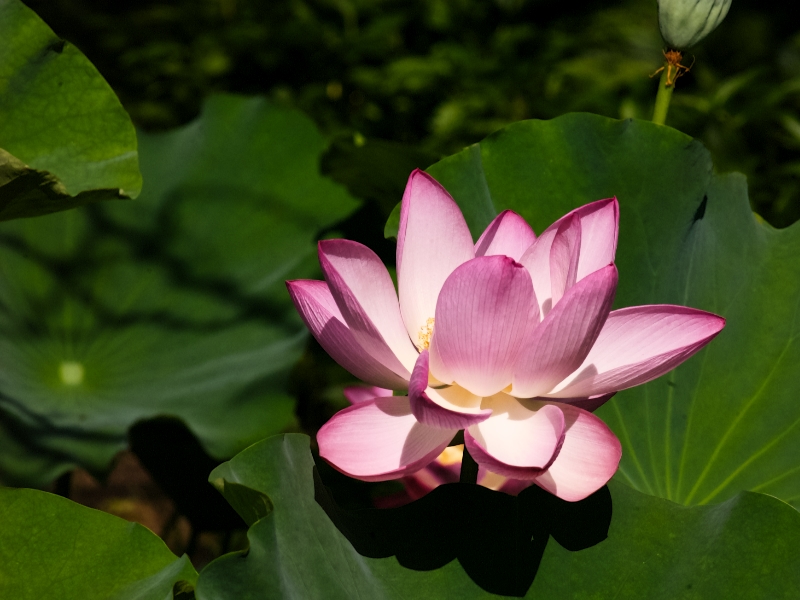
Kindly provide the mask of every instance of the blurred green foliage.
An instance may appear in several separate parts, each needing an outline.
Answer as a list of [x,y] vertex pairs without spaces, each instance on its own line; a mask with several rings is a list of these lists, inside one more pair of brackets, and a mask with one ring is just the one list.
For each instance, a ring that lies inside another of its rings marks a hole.
[[0,451],[0,484],[43,486],[75,465],[102,474],[125,446],[128,429],[136,422],[162,416],[177,417],[196,435],[202,448],[217,459],[228,458],[257,440],[294,426],[294,399],[288,394],[288,379],[306,344],[307,331],[285,291],[284,279],[320,278],[315,242],[318,236],[356,211],[360,204],[338,185],[319,174],[319,160],[329,143],[306,116],[261,99],[219,94],[206,102],[198,120],[168,133],[139,133],[138,142],[144,189],[136,201],[107,203],[4,224],[0,231]]
[[[647,76],[662,63],[655,2],[642,0],[555,3],[539,0],[176,0],[169,2],[152,0],[27,0],[29,4],[61,35],[79,46],[107,78],[140,127],[161,129],[187,122],[197,114],[202,99],[213,91],[257,92],[306,111],[329,133],[347,132],[409,144],[441,156],[454,152],[510,122],[528,118],[551,118],[569,111],[587,111],[617,118],[650,118],[657,84]],[[791,5],[773,0],[736,0],[725,23],[697,48],[691,73],[679,82],[667,124],[702,140],[711,151],[718,171],[739,170],[748,176],[754,208],[775,226],[785,226],[800,218],[800,36],[795,31]]]

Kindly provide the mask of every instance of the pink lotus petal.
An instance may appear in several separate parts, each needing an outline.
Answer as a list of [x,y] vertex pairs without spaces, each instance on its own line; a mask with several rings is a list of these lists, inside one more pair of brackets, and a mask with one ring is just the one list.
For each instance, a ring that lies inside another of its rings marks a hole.
[[426,393],[428,386],[429,368],[428,350],[423,350],[420,354],[411,376],[409,384],[409,398],[412,411],[418,421],[432,427],[448,429],[464,429],[472,425],[486,420],[491,414],[492,410],[480,410],[481,398],[466,392],[456,395],[445,390],[435,390],[431,389]]
[[437,304],[432,344],[436,347],[432,355],[431,373],[442,382],[447,380],[439,375],[445,374],[479,397],[493,395],[509,385],[515,363],[526,333],[534,300],[530,277],[522,266],[506,256],[477,257],[458,267],[444,284]]
[[550,399],[576,407],[589,412],[593,412],[613,397],[617,393],[615,392],[587,397],[557,398],[540,398],[540,400]]
[[376,254],[367,247],[354,241],[338,240],[323,240],[319,244],[319,255],[321,266],[332,295],[355,339],[370,354],[385,366],[407,380],[418,354],[409,340],[399,312],[397,298],[390,275]]
[[416,169],[410,175],[402,201],[397,249],[397,268],[400,308],[407,332],[412,341],[417,345],[420,332],[430,318],[434,317],[437,298],[444,282],[455,268],[474,257],[474,247],[472,238],[461,211],[448,193],[429,175]]
[[432,428],[418,422],[412,414],[409,399],[403,396],[374,399],[351,406],[339,412],[318,431],[317,438],[321,457],[342,473],[364,481],[382,481],[399,478],[419,470],[437,457],[451,441],[457,430]]
[[562,397],[597,395],[625,389],[651,381],[676,367],[701,349],[721,331],[725,324],[725,319],[711,313],[687,307],[668,305],[648,305],[626,308],[611,312],[594,346],[576,372],[548,395]]
[[566,291],[576,283],[578,266],[581,249],[581,223],[578,215],[574,214],[572,216],[562,220],[552,244],[550,255],[550,268],[552,307],[556,305]]
[[541,316],[545,316],[553,306],[551,294],[550,256],[552,244],[558,230],[564,221],[576,216],[580,219],[581,237],[581,248],[577,271],[576,281],[580,281],[589,274],[613,262],[617,243],[619,207],[616,198],[611,198],[590,203],[574,210],[555,222],[542,233],[531,247],[524,253],[519,262],[525,266],[531,274],[536,295],[539,303]]
[[435,376],[432,370],[431,371],[429,376],[442,384],[449,385],[454,384],[454,375],[447,367],[442,358],[439,345],[432,338],[429,350],[430,358],[430,364],[435,365]]
[[[615,265],[609,266],[594,272],[573,286],[528,338],[515,367],[511,394],[518,397],[529,398],[543,395],[550,391],[581,364],[589,353],[606,320],[613,302],[618,277]],[[595,394],[572,393],[568,396],[586,396]]]
[[577,281],[615,261],[618,233],[619,205],[616,197],[593,202],[577,209],[565,217],[575,214],[581,219],[581,250],[577,276]]
[[557,456],[547,471],[534,480],[537,485],[563,499],[572,502],[581,500],[595,492],[608,482],[616,471],[621,457],[621,443],[602,420],[588,412],[569,405],[560,404],[559,408],[563,411],[565,420],[565,432],[563,444]]
[[560,408],[556,404],[534,403],[534,410],[529,409],[516,399],[500,393],[491,399],[493,414],[489,419],[464,431],[465,444],[471,455],[479,465],[497,474],[516,479],[532,480],[541,475],[551,465],[558,454],[564,438],[564,417]]
[[359,379],[385,388],[402,389],[407,388],[407,381],[375,359],[359,344],[346,324],[332,296],[328,286],[324,281],[298,280],[287,282],[287,288],[298,311],[314,337],[335,361]]
[[344,388],[343,393],[346,399],[352,404],[356,404],[380,397],[387,397],[393,395],[393,390],[375,386],[353,385]]
[[519,261],[528,271],[531,277],[539,311],[540,318],[544,318],[549,312],[552,307],[552,289],[550,273],[550,256],[552,247],[558,228],[552,226],[541,234],[522,256]]
[[525,220],[518,214],[509,210],[504,210],[488,226],[475,245],[475,256],[505,255],[517,261],[536,239],[534,232]]

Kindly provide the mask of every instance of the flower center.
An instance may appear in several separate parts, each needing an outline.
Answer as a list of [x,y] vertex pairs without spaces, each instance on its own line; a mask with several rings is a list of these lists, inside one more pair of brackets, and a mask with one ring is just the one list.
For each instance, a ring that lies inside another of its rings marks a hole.
[[421,351],[429,348],[433,331],[434,323],[434,318],[428,318],[425,325],[422,326],[418,334],[418,339],[419,341],[417,345],[418,349]]

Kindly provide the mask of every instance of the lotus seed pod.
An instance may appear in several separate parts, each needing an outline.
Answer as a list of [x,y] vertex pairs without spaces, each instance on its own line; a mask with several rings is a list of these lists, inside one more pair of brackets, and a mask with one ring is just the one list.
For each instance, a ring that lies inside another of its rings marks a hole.
[[658,0],[659,25],[662,36],[669,46],[676,49],[685,49],[698,43],[714,30],[720,24],[727,14],[732,0]]

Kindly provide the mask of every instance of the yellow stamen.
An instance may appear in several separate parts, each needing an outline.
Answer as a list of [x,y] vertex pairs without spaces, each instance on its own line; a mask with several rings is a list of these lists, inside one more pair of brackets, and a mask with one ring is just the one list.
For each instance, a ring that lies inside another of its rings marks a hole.
[[434,318],[428,318],[425,325],[421,327],[418,336],[419,342],[417,346],[420,350],[424,350],[429,348],[433,331],[434,322]]
[[463,445],[457,445],[455,446],[447,447],[437,458],[438,462],[444,466],[452,465],[461,462],[463,458]]

